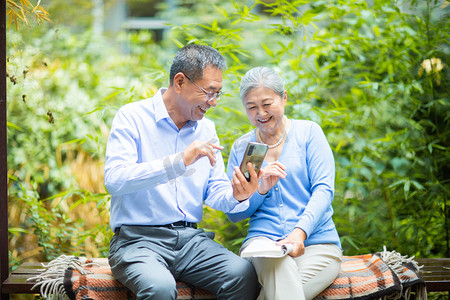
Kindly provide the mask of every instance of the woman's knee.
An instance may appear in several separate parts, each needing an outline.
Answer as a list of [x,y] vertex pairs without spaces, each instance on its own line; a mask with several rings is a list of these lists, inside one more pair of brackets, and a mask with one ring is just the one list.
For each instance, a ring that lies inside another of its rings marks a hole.
[[308,271],[303,270],[302,279],[302,284],[304,288],[305,294],[305,299],[312,299],[329,286],[335,279],[338,275],[340,270],[341,261],[335,258],[330,258],[328,262],[326,262],[326,266],[319,264],[316,270],[310,267]]
[[295,264],[290,257],[286,256],[287,257],[279,258],[256,257],[252,259],[252,263],[258,275],[262,274],[273,273],[280,271],[286,272],[286,269],[290,269],[294,268],[296,272],[297,269]]

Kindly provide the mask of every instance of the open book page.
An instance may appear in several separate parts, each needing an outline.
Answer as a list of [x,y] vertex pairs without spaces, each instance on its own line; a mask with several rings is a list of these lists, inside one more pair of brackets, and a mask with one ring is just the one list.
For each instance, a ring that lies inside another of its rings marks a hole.
[[240,254],[241,257],[270,257],[274,258],[286,256],[288,254],[293,250],[293,244],[277,245],[275,241],[267,238],[262,238],[258,239],[251,241],[249,245],[242,250]]

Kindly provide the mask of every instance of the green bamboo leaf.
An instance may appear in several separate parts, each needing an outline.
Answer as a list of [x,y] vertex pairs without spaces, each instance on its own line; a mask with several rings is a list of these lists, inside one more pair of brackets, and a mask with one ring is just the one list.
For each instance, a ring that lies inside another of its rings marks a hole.
[[115,87],[116,91],[110,94],[104,98],[103,99],[103,100],[107,100],[112,98],[126,91],[125,90],[124,88],[116,88]]
[[86,115],[92,114],[98,111],[101,111],[105,109],[105,107],[101,106],[99,106],[94,109],[86,113]]
[[399,180],[395,182],[388,186],[388,188],[392,188],[397,186],[401,184],[404,184],[406,180],[404,179],[400,180]]
[[87,140],[84,138],[76,138],[78,139],[74,139],[63,143],[60,145],[65,145],[79,143],[77,144],[82,144]]
[[22,232],[23,233],[29,233],[29,231],[23,228],[15,228],[9,227],[8,230],[8,232],[16,236],[20,236]]
[[272,51],[268,46],[263,43],[261,45],[269,56],[272,57],[274,57],[274,53]]
[[23,129],[17,125],[11,122],[7,121],[7,127],[10,128],[15,129],[21,131],[23,131]]
[[418,182],[414,180],[411,181],[414,186],[419,190],[422,190],[426,188],[421,184]]
[[57,194],[44,199],[42,199],[42,201],[46,201],[51,200],[58,198],[67,196],[69,193],[69,191],[64,191],[62,192]]
[[173,42],[180,48],[181,48],[185,45],[183,43],[176,39],[172,38],[172,42]]
[[411,182],[408,180],[407,180],[404,185],[404,195],[405,199],[408,199],[408,194],[409,196]]

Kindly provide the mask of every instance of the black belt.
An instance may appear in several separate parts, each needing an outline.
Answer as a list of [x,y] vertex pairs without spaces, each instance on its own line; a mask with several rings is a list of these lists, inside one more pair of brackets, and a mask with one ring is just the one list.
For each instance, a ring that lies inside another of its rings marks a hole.
[[179,221],[174,223],[163,225],[152,225],[150,226],[159,227],[164,227],[173,228],[186,227],[197,228],[197,223],[195,223],[184,221]]
[[[147,225],[150,227],[164,227],[173,229],[174,228],[182,228],[186,227],[197,228],[197,223],[195,223],[184,221],[179,221],[174,223],[162,225]],[[115,233],[117,233],[120,231],[120,227],[118,227],[117,229],[116,227]]]

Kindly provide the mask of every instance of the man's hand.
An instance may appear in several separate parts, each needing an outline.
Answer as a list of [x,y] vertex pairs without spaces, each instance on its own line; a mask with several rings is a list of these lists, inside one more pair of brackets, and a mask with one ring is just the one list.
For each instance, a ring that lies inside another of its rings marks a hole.
[[191,165],[192,164],[202,157],[207,156],[210,161],[211,166],[214,166],[216,162],[216,158],[215,153],[218,150],[223,150],[223,147],[209,142],[205,142],[197,140],[195,140],[183,151],[182,156],[183,154],[183,159],[185,166]]
[[247,166],[250,176],[250,181],[247,181],[244,175],[239,168],[240,167],[235,166],[233,176],[231,180],[232,185],[233,189],[233,195],[235,199],[241,202],[251,197],[255,192],[258,188],[258,183],[263,173],[261,170],[257,175],[251,162],[247,162]]
[[258,188],[258,192],[263,195],[267,193],[272,187],[274,187],[280,178],[284,179],[287,175],[285,171],[286,167],[281,163],[277,161],[276,161],[272,163],[271,163],[263,169],[263,174]]
[[302,255],[305,253],[305,249],[304,242],[306,239],[306,234],[303,230],[299,228],[295,228],[286,238],[277,242],[278,245],[289,244],[293,244],[294,246],[293,251],[288,254],[292,257],[297,257]]

